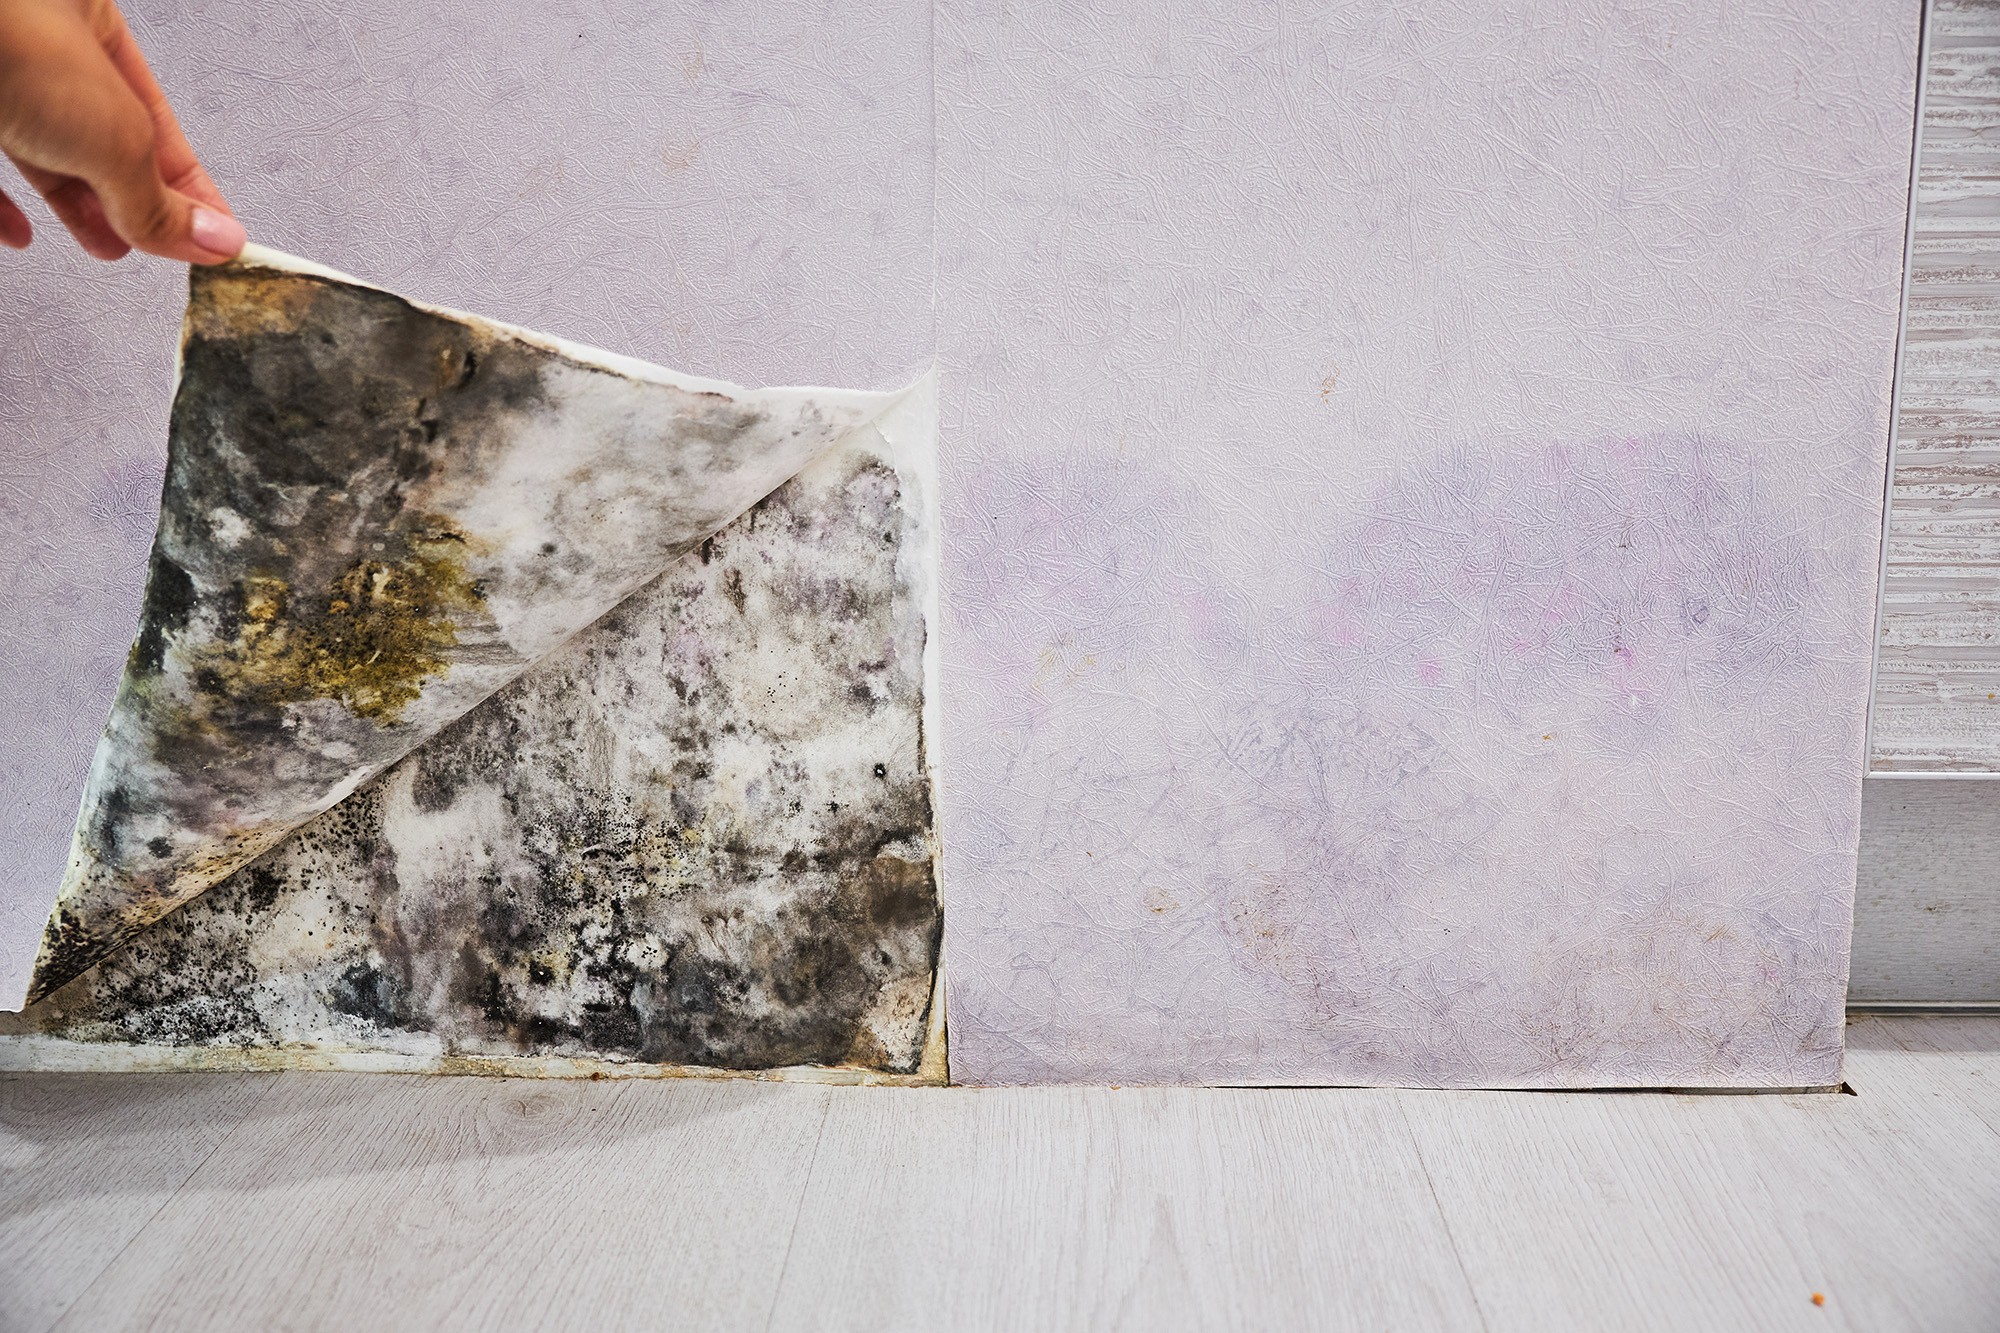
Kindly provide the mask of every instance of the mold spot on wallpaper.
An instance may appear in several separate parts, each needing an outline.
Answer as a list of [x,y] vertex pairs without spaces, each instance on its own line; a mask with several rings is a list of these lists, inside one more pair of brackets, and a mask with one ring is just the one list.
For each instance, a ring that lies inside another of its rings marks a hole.
[[403,299],[285,256],[254,250],[232,266],[193,269],[160,515],[139,631],[86,785],[73,850],[30,993],[43,996],[150,922],[234,872],[484,699],[888,406],[891,394],[720,386]]
[[162,670],[167,637],[185,629],[197,602],[193,581],[184,569],[156,551],[152,557],[141,615],[141,631],[134,644],[129,661],[129,670],[136,676],[156,676]]
[[63,1034],[96,1041],[255,1047],[295,1045],[468,1056],[539,1055],[747,1070],[813,1064],[911,1074],[925,1053],[941,935],[930,783],[922,737],[926,619],[910,560],[924,558],[930,535],[890,458],[857,441],[799,475],[632,598],[265,857],[151,927],[63,994]]
[[[395,535],[396,556],[356,560],[317,595],[297,596],[282,577],[250,575],[235,581],[227,591],[217,641],[191,653],[189,665],[202,692],[272,706],[323,698],[337,700],[355,716],[390,725],[401,721],[403,709],[418,698],[425,680],[448,671],[460,620],[480,615],[480,588],[465,567],[468,537],[446,518],[430,517]],[[390,542],[371,543],[386,551]]]

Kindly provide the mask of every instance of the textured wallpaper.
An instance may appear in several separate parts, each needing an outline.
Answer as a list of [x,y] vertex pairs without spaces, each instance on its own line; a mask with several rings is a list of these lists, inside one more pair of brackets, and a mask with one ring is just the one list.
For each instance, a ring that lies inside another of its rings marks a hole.
[[[928,4],[574,3],[465,7],[406,0],[341,0],[341,4],[130,1],[123,7],[198,150],[256,239],[418,296],[701,374],[745,382],[901,388],[932,361],[930,16]],[[7,309],[0,361],[0,809],[0,993],[21,993],[66,854],[83,779],[135,629],[159,496],[185,272],[135,257],[107,267],[81,255],[37,205],[35,249],[0,259]]]
[[1824,1084],[1837,1079],[1883,474],[1910,150],[1916,3],[1376,5],[1313,9],[1231,3],[992,6],[944,0],[937,11],[939,299],[945,394],[944,812],[953,1076],[976,1083],[1080,1080],[1490,1084]]
[[[1795,1085],[1836,1081],[1918,32],[1917,3],[1373,4],[1316,9],[1222,3],[509,8],[504,15],[345,3],[136,7],[135,26],[253,236],[425,297],[699,372],[750,382],[893,387],[939,360],[944,547],[937,757],[953,1076],[966,1081]],[[23,970],[135,613],[156,492],[179,275],[47,256],[16,262],[28,312],[0,367],[8,431],[5,798],[26,813],[2,850],[39,906],[4,929]]]

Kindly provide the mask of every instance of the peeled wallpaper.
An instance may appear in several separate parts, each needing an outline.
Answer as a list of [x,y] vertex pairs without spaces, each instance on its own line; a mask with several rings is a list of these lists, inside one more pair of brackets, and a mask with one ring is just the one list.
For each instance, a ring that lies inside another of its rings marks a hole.
[[[463,7],[406,0],[241,5],[210,0],[136,0],[123,10],[204,158],[258,241],[448,306],[731,382],[902,389],[932,364],[929,6],[888,2],[853,11],[758,3],[561,3],[488,8],[489,21],[468,22]],[[35,249],[6,263],[7,316],[0,334],[0,427],[6,442],[0,504],[0,1005],[20,1003],[69,854],[80,793],[136,630],[160,500],[187,273],[173,265],[88,260],[45,214]]]
[[483,701],[890,405],[891,395],[833,390],[750,390],[680,377],[413,302],[258,248],[222,269],[193,268],[162,508],[135,641],[85,786],[74,846],[29,992],[31,1000],[50,993],[149,924],[253,860]]
[[914,1076],[930,1043],[941,925],[924,716],[936,563],[931,390],[741,389],[418,303],[255,246],[234,264],[191,272],[165,486],[138,631],[83,793],[72,853],[33,973],[34,1030],[63,1040],[465,1058],[493,1055],[759,1069],[812,1064]]
[[[942,975],[956,1081],[1814,1087],[1837,1082],[1914,94],[1917,5],[1629,6],[1586,0],[1489,8],[935,4],[850,14],[772,7],[607,12],[548,6],[473,33],[406,10],[278,8],[215,40],[215,15],[189,5],[134,17],[204,153],[257,164],[231,192],[254,234],[450,303],[723,378],[860,386],[815,406],[827,447],[779,467],[677,559],[585,597],[530,651],[496,612],[450,646],[420,641],[356,735],[304,737],[278,840],[216,852],[164,787],[126,811],[73,757],[104,717],[133,628],[161,621],[145,553],[166,397],[150,278],[40,275],[30,316],[110,367],[154,365],[107,397],[51,361],[0,383],[24,440],[15,489],[57,516],[13,605],[23,674],[4,710],[23,817],[7,939],[63,878],[48,812],[86,792],[82,858],[64,890],[90,950],[49,973],[58,1039],[225,1048],[333,1040],[382,1053],[914,1071],[937,1050]],[[428,499],[378,557],[465,568]],[[930,399],[884,396],[936,362],[936,494],[913,459]],[[431,657],[491,683],[432,713]],[[644,515],[674,508],[643,468],[603,487]],[[207,635],[239,671],[244,616],[174,631]],[[230,81],[261,71],[283,95],[245,106]],[[96,314],[56,316],[64,283],[98,293]],[[497,594],[531,568],[468,575]],[[428,89],[464,88],[433,124]]]

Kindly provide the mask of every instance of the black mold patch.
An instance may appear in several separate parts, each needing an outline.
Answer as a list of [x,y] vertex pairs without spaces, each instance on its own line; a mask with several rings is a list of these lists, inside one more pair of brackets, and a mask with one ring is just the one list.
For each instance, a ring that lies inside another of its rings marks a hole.
[[[592,367],[485,322],[427,311],[390,294],[318,276],[236,265],[193,269],[161,512],[141,622],[78,823],[81,852],[30,992],[43,997],[151,921],[242,866],[355,782],[406,755],[439,719],[466,710],[548,644],[511,642],[489,607],[497,583],[512,605],[601,606],[706,538],[741,498],[717,480],[768,467],[781,439],[761,408],[723,394],[690,392]],[[511,500],[513,467],[574,426],[575,469],[526,506],[541,522],[582,536],[544,544],[548,559],[515,560],[505,532],[487,541],[460,524]],[[588,496],[624,485],[659,502],[658,523],[603,538]],[[832,431],[849,410],[799,404],[799,430]]]
[[[822,1063],[910,1073],[921,1057],[942,925],[932,861],[932,802],[921,749],[923,619],[882,534],[905,528],[896,475],[865,454],[821,466],[778,491],[644,591],[265,858],[154,928],[97,975],[96,1008],[118,1033],[170,1041],[401,1043],[434,1039],[451,1053],[593,1056],[747,1069]],[[260,973],[246,960],[276,953],[291,961]]]
[[162,668],[167,637],[185,628],[196,603],[195,587],[187,572],[157,550],[152,554],[141,616],[141,630],[132,649],[131,666],[137,672],[156,675]]
[[326,999],[327,1007],[334,1012],[354,1017],[381,1029],[394,1029],[406,1021],[405,998],[389,974],[365,961],[349,965],[327,988]]

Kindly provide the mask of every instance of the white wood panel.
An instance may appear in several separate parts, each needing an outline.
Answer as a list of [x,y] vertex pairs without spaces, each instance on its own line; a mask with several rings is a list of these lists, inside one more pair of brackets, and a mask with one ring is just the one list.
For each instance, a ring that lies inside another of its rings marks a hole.
[[1864,1019],[1850,1029],[1847,1079],[1859,1096],[1825,1099],[1838,1105],[1821,1125],[1809,1129],[1766,1098],[1750,1098],[1750,1145],[1773,1192],[1773,1220],[1829,1278],[1829,1302],[1854,1330],[1992,1330],[2000,1301],[2000,1135],[1993,1131],[1997,1032],[1989,1019]]
[[1858,1016],[1849,1025],[1850,1054],[1862,1068],[1885,1079],[1900,1078],[1907,1081],[1906,1093],[1953,1097],[1991,1130],[2000,1135],[2000,1016],[1968,1016],[1936,1021],[1916,1017]]
[[[1849,1096],[1391,1092],[1360,1090],[865,1089],[289,1074],[238,1128],[143,1230],[93,1203],[187,1145],[188,1116],[155,1115],[163,1089],[226,1087],[209,1074],[122,1078],[28,1075],[44,1124],[127,1124],[42,1167],[39,1207],[75,1217],[68,1247],[120,1254],[71,1311],[62,1328],[290,1329],[573,1328],[1160,1329],[1271,1328],[1987,1330],[2000,1302],[2000,1019],[1866,1019],[1850,1027]],[[57,1262],[11,1260],[0,1309],[28,1309],[73,1277]]]
[[1932,0],[1904,341],[1872,731],[1871,772],[2000,771],[2000,7],[1989,0]]
[[2000,1002],[2000,781],[1914,778],[1865,782],[1849,988],[1849,1004]]
[[71,1309],[59,1328],[275,1329],[304,1327],[446,1329],[754,1328],[764,1325],[826,1104],[824,1087],[746,1083],[564,1081],[287,1073],[248,1133],[231,1138]]
[[[1829,1274],[1804,1263],[1772,1225],[1773,1199],[1743,1138],[1748,1099],[1647,1094],[1541,1098],[1494,1093],[1406,1097],[1412,1124],[1491,1328],[1723,1328],[1812,1329],[1826,1323],[1809,1298],[1828,1286]],[[1819,1127],[1827,1093],[1788,1097],[1787,1114]]]
[[224,1073],[204,1075],[0,1075],[0,1331],[27,1333],[47,1329],[167,1202],[275,1084],[276,1075]]
[[1480,1321],[1393,1093],[1362,1090],[1043,1089],[971,1090],[834,1098],[774,1319],[775,1328],[892,1329],[1349,1329],[1477,1327]]
[[1437,1192],[1490,1328],[1989,1330],[2000,1301],[2000,1264],[1990,1240],[2000,1232],[2000,1136],[1940,1086],[1939,1070],[1979,1059],[1913,1055],[1891,1040],[1865,1035],[1850,1055],[1848,1079],[1859,1095],[1680,1096],[1653,1094],[1533,1097],[1498,1093],[1402,1094]]

